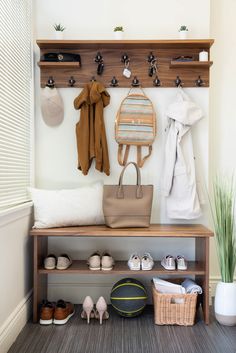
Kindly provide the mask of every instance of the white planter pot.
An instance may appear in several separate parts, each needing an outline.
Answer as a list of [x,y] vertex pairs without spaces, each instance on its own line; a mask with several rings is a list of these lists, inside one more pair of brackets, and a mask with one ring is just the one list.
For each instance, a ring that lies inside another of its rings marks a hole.
[[179,38],[182,39],[187,39],[188,35],[188,31],[179,31]]
[[55,39],[58,40],[63,40],[64,38],[64,33],[61,31],[55,31]]
[[115,31],[117,32],[114,32],[115,39],[118,40],[122,40],[124,36],[124,32],[120,31]]
[[232,326],[236,325],[236,283],[227,283],[221,282],[217,284],[215,298],[215,315],[217,320],[220,324],[228,326]]

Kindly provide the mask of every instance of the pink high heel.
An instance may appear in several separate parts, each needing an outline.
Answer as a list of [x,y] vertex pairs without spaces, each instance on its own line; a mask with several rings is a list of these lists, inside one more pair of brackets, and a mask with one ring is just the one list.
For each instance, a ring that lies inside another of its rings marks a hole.
[[99,319],[101,325],[103,319],[107,319],[109,318],[109,314],[107,310],[107,305],[105,299],[101,296],[98,300],[96,304],[95,318],[98,319]]
[[94,304],[92,298],[90,296],[86,296],[83,303],[83,310],[81,314],[81,318],[83,319],[87,319],[87,323],[89,324],[90,322],[90,318],[94,318],[95,317],[94,308]]

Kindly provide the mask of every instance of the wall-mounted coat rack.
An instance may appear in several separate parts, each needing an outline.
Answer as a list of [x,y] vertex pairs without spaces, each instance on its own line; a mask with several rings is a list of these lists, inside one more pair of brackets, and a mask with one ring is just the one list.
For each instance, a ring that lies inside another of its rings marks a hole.
[[[128,87],[141,85],[143,87],[174,87],[180,84],[186,87],[209,87],[209,71],[212,61],[198,62],[199,52],[203,50],[207,51],[210,58],[210,48],[215,41],[211,39],[205,40],[99,40],[38,40],[37,43],[40,49],[40,55],[41,59],[46,53],[68,53],[79,54],[81,59],[81,63],[75,62],[52,62],[40,61],[38,64],[41,71],[41,86],[44,87],[49,81],[52,76],[55,87],[82,87],[93,78],[101,82],[107,87]],[[175,60],[180,57],[189,58],[188,61]]]

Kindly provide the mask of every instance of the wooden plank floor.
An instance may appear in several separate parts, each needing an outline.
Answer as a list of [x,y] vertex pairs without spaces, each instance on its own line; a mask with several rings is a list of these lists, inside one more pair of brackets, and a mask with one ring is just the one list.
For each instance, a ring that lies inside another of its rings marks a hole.
[[81,306],[76,306],[76,313],[72,319],[64,326],[42,326],[29,322],[22,331],[8,353],[236,353],[236,327],[228,327],[220,326],[214,319],[212,314],[210,326],[206,326],[200,318],[197,323],[194,327],[165,326],[158,326],[153,324],[153,316],[152,307],[148,307],[145,311],[142,316],[131,319],[120,318],[109,308],[111,315],[110,319],[100,326],[97,320],[92,320],[91,324],[87,325],[85,321],[80,318]]

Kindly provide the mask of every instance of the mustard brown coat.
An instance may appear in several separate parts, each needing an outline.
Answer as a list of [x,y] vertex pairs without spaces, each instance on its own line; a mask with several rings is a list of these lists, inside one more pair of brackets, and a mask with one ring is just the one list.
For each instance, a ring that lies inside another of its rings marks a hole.
[[103,113],[103,109],[110,103],[110,96],[101,83],[95,81],[87,84],[78,97],[74,101],[74,109],[81,110],[80,119],[76,126],[77,147],[78,155],[78,169],[80,169],[85,176],[87,174],[94,158],[95,160],[95,168],[101,172],[105,172],[107,176],[110,174],[110,169],[109,158],[106,135]]

